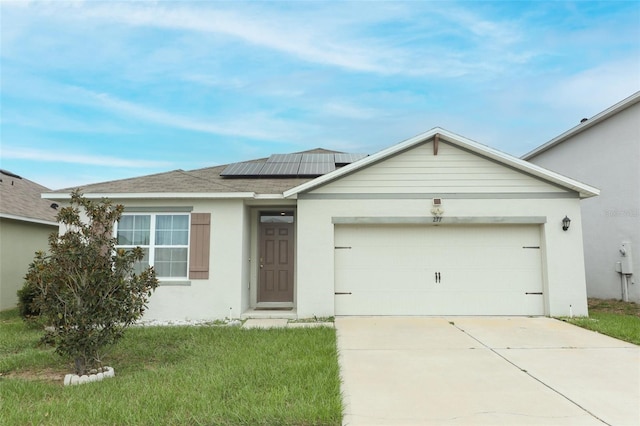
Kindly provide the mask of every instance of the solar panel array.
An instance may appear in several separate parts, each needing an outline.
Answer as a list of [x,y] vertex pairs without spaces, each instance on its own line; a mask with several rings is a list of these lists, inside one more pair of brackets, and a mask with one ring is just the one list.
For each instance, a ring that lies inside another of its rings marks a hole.
[[264,162],[248,162],[234,163],[227,166],[220,176],[233,177],[313,177],[322,175],[335,170],[335,169],[359,160],[367,156],[364,154],[322,153],[299,153],[297,154],[273,154]]

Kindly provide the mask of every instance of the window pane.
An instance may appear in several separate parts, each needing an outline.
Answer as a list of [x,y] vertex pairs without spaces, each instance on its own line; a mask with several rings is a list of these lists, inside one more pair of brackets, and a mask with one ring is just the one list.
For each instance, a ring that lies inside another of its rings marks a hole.
[[172,217],[174,216],[168,215],[158,215],[156,218],[156,229],[158,230],[162,230],[171,229],[172,227]]
[[187,215],[174,215],[173,218],[173,229],[178,230],[188,230],[189,219]]
[[158,231],[157,229],[156,234],[156,244],[159,245],[172,245],[171,238],[171,231]]
[[188,231],[184,231],[178,230],[173,232],[172,243],[175,245],[187,245],[188,243]]
[[150,227],[150,215],[124,215],[119,219],[117,230],[118,245],[149,245]]
[[134,233],[133,241],[133,245],[149,245],[150,241],[149,240],[150,235],[149,230],[143,231],[136,230]]
[[188,226],[189,220],[188,215],[158,215],[156,218],[156,244],[165,246],[170,245],[188,245]]
[[149,266],[149,249],[143,248],[144,256],[142,260],[134,263],[134,273],[139,274]]
[[128,230],[120,229],[120,227],[118,227],[117,238],[117,244],[120,245],[133,245],[133,232],[132,230]]
[[123,215],[118,222],[118,228],[121,229],[126,230],[124,229],[129,230],[133,229],[134,216],[129,216]]
[[283,212],[279,213],[262,213],[260,216],[260,223],[294,223],[294,219],[293,212]]
[[155,270],[158,277],[187,277],[187,248],[157,248],[155,251]]
[[150,222],[151,216],[149,215],[135,215],[135,227],[136,229],[145,230],[149,230],[150,228]]

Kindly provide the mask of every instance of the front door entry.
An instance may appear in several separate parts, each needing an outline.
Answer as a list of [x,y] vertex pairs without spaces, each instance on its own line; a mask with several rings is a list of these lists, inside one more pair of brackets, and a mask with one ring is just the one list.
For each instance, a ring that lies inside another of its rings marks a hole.
[[257,302],[275,302],[288,303],[293,302],[294,258],[294,219],[293,212],[284,212],[282,213],[261,213],[260,218],[259,232],[260,236],[259,247],[259,280]]

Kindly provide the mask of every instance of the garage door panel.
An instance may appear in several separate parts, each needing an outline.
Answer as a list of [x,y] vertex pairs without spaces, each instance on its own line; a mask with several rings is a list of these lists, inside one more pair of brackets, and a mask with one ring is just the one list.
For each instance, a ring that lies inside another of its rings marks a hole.
[[346,285],[336,285],[336,291],[356,291],[364,293],[370,291],[388,291],[391,289],[398,291],[424,290],[428,281],[427,272],[423,270],[396,268],[392,270],[386,269],[365,269],[359,268],[345,270],[341,276],[340,284],[341,283]]
[[[534,295],[525,296],[520,292],[500,292],[496,291],[482,292],[457,292],[440,290],[431,292],[427,291],[406,291],[401,294],[389,291],[374,291],[366,294],[367,304],[362,304],[358,293],[336,296],[336,311],[341,312],[345,315],[523,315],[522,311],[538,311],[542,296]],[[495,298],[511,303],[503,303],[495,305]],[[487,306],[493,306],[491,312],[487,313]],[[453,299],[456,304],[454,309],[450,304]],[[540,315],[535,312],[529,315]]]
[[337,315],[544,315],[544,299],[542,295],[542,278],[539,227],[518,225],[498,226],[336,226],[335,235],[336,246],[349,247],[335,251],[335,286],[336,292],[335,311]]

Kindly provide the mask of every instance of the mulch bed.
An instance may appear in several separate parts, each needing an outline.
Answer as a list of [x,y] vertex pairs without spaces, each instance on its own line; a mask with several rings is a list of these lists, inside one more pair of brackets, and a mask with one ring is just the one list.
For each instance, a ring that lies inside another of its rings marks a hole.
[[599,299],[589,298],[588,301],[589,312],[592,313],[596,312],[601,313],[609,313],[631,315],[640,317],[640,305],[633,302],[624,302],[619,300],[611,299],[603,300],[605,299]]

